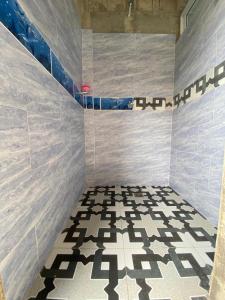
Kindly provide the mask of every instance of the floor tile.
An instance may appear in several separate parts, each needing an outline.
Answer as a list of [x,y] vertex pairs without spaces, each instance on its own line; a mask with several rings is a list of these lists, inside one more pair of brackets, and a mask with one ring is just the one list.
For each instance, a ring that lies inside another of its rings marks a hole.
[[216,229],[191,206],[169,187],[123,186],[99,186],[89,188],[72,211],[70,219],[66,223],[62,232],[59,236],[49,257],[41,273],[34,284],[27,299],[38,300],[189,300],[205,300],[208,292],[214,257],[216,234]]
[[[50,255],[41,273],[29,294],[29,299],[58,299],[75,300],[80,299],[84,300],[117,299],[128,300],[127,290],[126,275],[123,250],[113,249],[109,249],[105,250],[101,249],[84,249],[80,250],[62,249],[55,248]],[[47,294],[49,298],[45,298]]]
[[134,299],[181,299],[185,300],[189,298],[191,294],[197,296],[206,296],[209,283],[209,278],[207,274],[210,274],[211,270],[204,262],[199,254],[192,248],[184,249],[186,248],[173,249],[157,248],[157,254],[152,251],[139,250],[135,251],[131,249],[126,251],[127,254],[125,258],[128,269],[127,273],[129,277],[128,284],[129,298]]

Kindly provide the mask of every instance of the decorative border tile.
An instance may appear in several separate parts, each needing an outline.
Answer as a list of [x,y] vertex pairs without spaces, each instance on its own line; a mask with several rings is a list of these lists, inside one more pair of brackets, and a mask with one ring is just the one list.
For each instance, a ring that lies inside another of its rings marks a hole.
[[133,110],[163,110],[172,109],[173,103],[173,101],[172,97],[137,97],[139,98],[134,98],[134,103]]
[[[173,97],[144,97],[124,98],[120,99],[116,98],[101,98],[101,109],[104,110],[118,109],[131,110],[148,110],[159,111],[175,109],[182,105],[198,99],[203,95],[216,88],[220,86],[225,84],[225,61],[216,66],[204,75],[202,76],[187,87],[181,92]],[[120,105],[118,104],[120,101]],[[129,101],[129,103],[126,102]]]
[[148,110],[159,111],[168,110],[172,109],[173,98],[171,97],[164,98],[158,97],[139,97],[131,98],[133,97],[125,98],[104,98],[88,96],[84,96],[84,106],[82,106],[86,109],[105,110]]
[[102,106],[101,106],[103,110],[108,109],[115,109],[150,110],[156,111],[161,110],[169,110],[178,108],[180,106],[195,100],[199,99],[201,96],[218,87],[225,84],[225,61],[216,66],[204,75],[202,76],[187,87],[181,92],[173,97],[143,97],[125,98],[120,101],[128,101],[125,99],[129,99],[129,105],[126,109],[126,105],[121,105],[125,108],[118,108],[117,102],[120,100],[116,98],[101,98]]
[[174,108],[176,108],[191,101],[195,100],[201,97],[201,96],[218,87],[225,84],[225,61],[224,61],[212,69],[204,75],[191,84],[173,98],[173,104]]

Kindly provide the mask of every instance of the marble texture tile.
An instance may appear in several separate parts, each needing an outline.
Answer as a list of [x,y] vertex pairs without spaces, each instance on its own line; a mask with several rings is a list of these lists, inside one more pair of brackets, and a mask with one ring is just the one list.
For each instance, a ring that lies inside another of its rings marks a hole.
[[[33,227],[15,248],[5,262],[1,264],[0,269],[2,276],[5,291],[7,300],[22,299],[24,297],[26,290],[30,288],[31,284],[35,277],[38,269],[38,254],[37,250],[35,232]],[[15,257],[20,257],[20,259],[15,259]],[[23,271],[26,270],[26,272]]]
[[38,272],[49,251],[71,208],[78,199],[84,188],[85,172],[85,157],[84,116],[83,109],[75,100],[14,37],[2,24],[0,30],[0,53],[1,57],[0,72],[3,83],[0,88],[0,157],[1,161],[0,176],[1,203],[0,216],[0,268],[7,297],[10,300],[21,300],[34,275]]
[[93,33],[93,71],[94,75],[93,94],[100,97],[123,97],[146,96],[168,96],[173,95],[173,84],[175,56],[175,35],[161,35],[118,33],[109,34]]
[[[48,254],[49,250],[54,243],[55,240],[58,233],[62,228],[62,224],[64,223],[66,217],[68,217],[68,211],[72,208],[64,205],[66,198],[66,192],[64,182],[62,184],[58,183],[58,187],[52,192],[51,197],[48,202],[50,202],[46,208],[42,216],[38,221],[36,225],[36,232],[37,244],[39,256],[39,268],[41,268],[43,261]],[[46,231],[45,228],[54,228],[50,231]],[[71,207],[71,202],[70,205]]]
[[94,80],[93,65],[93,34],[92,30],[86,29],[82,29],[82,75],[83,83],[88,84],[91,88],[90,93],[93,94],[93,84]]
[[47,119],[42,117],[28,117],[28,120],[30,132],[30,141],[31,161],[31,165],[33,169],[47,163],[51,160],[55,159],[62,155],[64,151],[63,134],[61,122],[58,122],[58,120]]
[[50,196],[51,191],[45,182],[35,177],[31,170],[28,169],[23,172],[18,171],[14,175],[12,179],[7,182],[5,180],[1,185],[1,234],[1,250],[0,252],[1,262],[17,244],[25,233],[30,227],[40,216]]
[[140,96],[155,96],[162,97],[166,96],[173,95],[174,68],[175,62],[175,35],[166,35],[136,34],[136,74],[134,78],[135,91],[135,95]]
[[95,155],[95,137],[94,118],[94,111],[92,110],[85,110],[84,114],[85,134],[85,149],[86,169],[86,182],[88,186],[92,186],[95,184],[94,181],[94,175]]
[[201,97],[198,101],[187,104],[173,112],[172,150],[171,155],[171,175],[170,184],[176,190],[215,225],[217,225],[221,187],[222,176],[223,156],[225,144],[225,130],[223,104],[225,86],[221,86],[205,95]]
[[95,185],[108,184],[149,184],[160,185],[160,181],[167,185],[169,176],[170,154],[171,116],[171,112],[161,112],[157,113],[144,111],[141,112],[137,111],[92,111],[85,111],[86,135],[86,151],[88,167],[87,181],[93,183],[93,171],[94,173],[94,181]]

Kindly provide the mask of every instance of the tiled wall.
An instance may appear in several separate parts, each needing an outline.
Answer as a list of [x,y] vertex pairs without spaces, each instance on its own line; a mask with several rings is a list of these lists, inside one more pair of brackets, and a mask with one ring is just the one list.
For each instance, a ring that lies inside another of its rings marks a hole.
[[[83,49],[84,59],[83,70],[88,69],[93,69],[93,85],[92,94],[97,97],[109,98],[112,97],[142,97],[146,96],[153,97],[167,97],[173,95],[175,48],[175,35],[138,34],[114,33],[107,34],[95,33],[91,34],[91,30],[83,30]],[[93,45],[93,52],[85,50]],[[83,79],[89,81],[89,78],[84,74]],[[91,58],[93,54],[93,65],[91,65]]]
[[86,29],[82,29],[82,79],[84,84],[88,84],[91,87],[90,94],[93,95],[93,84],[94,80],[93,67],[93,34],[92,30]]
[[225,254],[224,247],[225,233],[224,229],[225,225],[225,175],[225,166],[224,164],[223,177],[222,187],[221,198],[221,203],[220,208],[219,221],[217,234],[216,251],[215,253],[213,271],[211,277],[211,284],[209,294],[211,296],[209,296],[211,300],[224,299],[225,297],[225,291],[224,287],[225,277],[224,267],[225,263]]
[[222,0],[203,0],[199,1],[198,10],[195,14],[195,18],[192,23],[193,25],[183,33],[176,45],[176,57],[175,80],[175,94],[179,92],[195,80],[208,72],[211,68],[225,60],[225,54],[224,49],[225,45],[224,34],[225,30],[224,17],[225,2]]
[[[210,219],[212,223],[216,225],[218,220],[218,216],[222,170],[222,164],[225,141],[225,126],[224,93],[225,89],[223,85],[200,97],[200,99],[187,104],[178,109],[173,112],[171,172],[170,184],[178,192],[205,216]],[[215,1],[208,0],[201,1],[192,27],[186,29],[176,46],[175,83],[175,93],[179,92],[183,89],[188,86],[201,76],[206,74],[209,70],[224,61],[225,57],[225,28],[224,24],[225,4],[223,0]]]
[[[168,184],[169,180],[171,117],[171,112],[157,112],[148,111],[144,112],[132,111],[132,108],[138,109],[133,97],[147,97],[147,101],[155,104],[147,108],[151,110],[165,109],[166,100],[152,99],[152,97],[164,97],[173,96],[173,89],[175,54],[175,35],[128,34],[93,34],[91,30],[83,30],[83,81],[91,86],[91,93],[93,97],[85,97],[84,106],[89,109],[85,111],[86,161],[87,185],[110,184]],[[146,100],[143,98],[139,109],[143,109],[143,105]]]
[[84,120],[83,109],[71,96],[15,38],[1,23],[0,28],[0,78],[1,82],[0,93],[0,158],[1,162],[0,175],[0,188],[1,192],[0,203],[0,271],[6,292],[7,300],[16,300],[23,299],[23,295],[31,283],[34,276],[41,268],[46,257],[71,208],[79,197],[84,187]]
[[[43,262],[70,208],[81,192],[84,184],[84,130],[83,109],[73,100],[81,82],[81,33],[73,2],[57,0],[43,1],[17,0],[26,14],[39,31],[25,22],[15,22],[14,17],[27,18],[19,8],[16,16],[4,14],[11,31],[47,70],[45,70],[13,37],[1,24],[0,31],[1,70],[0,107],[0,144],[2,167],[0,171],[1,183],[1,195],[0,268],[8,300],[19,300]],[[130,102],[133,97],[171,97],[173,93],[175,35],[121,34],[97,34],[84,30],[83,35],[83,81],[91,85],[93,97],[77,98],[81,105],[91,109],[85,111],[85,136],[87,183],[91,185],[106,184],[126,184],[167,185],[169,181],[172,112],[130,111]],[[185,105],[173,111],[172,151],[170,184],[215,224],[217,223],[225,130],[224,119],[225,115],[224,102],[225,87],[221,86],[203,96],[197,101]],[[200,12],[192,28],[185,30],[176,47],[175,94],[181,91],[213,67],[225,59],[225,27],[222,23],[225,12],[224,0],[200,1]],[[1,12],[5,9],[4,3],[11,3],[17,5],[16,1],[0,1]],[[129,110],[127,111],[104,111],[108,109]],[[116,101],[110,97],[120,97]],[[49,73],[53,75],[58,82],[53,79]]]
[[85,125],[86,163],[87,182],[89,186],[95,185],[114,184],[168,185],[169,181],[171,138],[172,112],[130,111],[107,111],[85,110]]
[[82,53],[81,48],[82,38],[79,22],[79,18],[76,11],[73,0],[69,0],[64,3],[63,1],[38,1],[40,2],[21,0],[9,0],[5,1],[0,1],[0,20],[9,30],[27,49],[78,102],[83,106],[83,100],[80,94],[80,87],[82,79]]
[[82,35],[80,27],[80,22],[79,15],[75,6],[75,1],[71,0],[62,1],[62,0],[35,1],[25,0],[18,0],[18,2],[31,22],[32,22],[41,34],[70,76],[75,82],[78,87],[79,87],[82,81],[82,62],[81,58],[82,54]]

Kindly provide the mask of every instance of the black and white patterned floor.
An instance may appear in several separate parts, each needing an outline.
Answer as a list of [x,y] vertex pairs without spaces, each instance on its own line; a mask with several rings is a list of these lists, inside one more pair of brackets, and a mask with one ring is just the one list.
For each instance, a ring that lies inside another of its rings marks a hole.
[[72,213],[66,227],[56,242],[52,252],[29,294],[29,300],[159,300],[205,300],[210,283],[210,276],[212,268],[216,235],[216,230],[191,206],[169,187],[148,187],[112,186],[110,187],[101,187],[89,188]]

